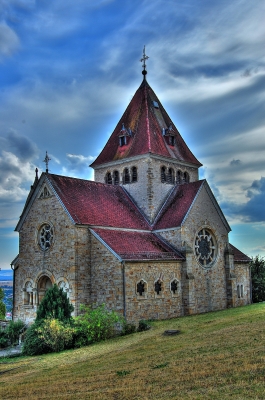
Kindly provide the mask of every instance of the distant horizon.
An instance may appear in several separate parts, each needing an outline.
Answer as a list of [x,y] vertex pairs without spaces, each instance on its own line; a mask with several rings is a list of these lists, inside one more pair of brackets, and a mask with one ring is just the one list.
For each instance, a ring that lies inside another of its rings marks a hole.
[[13,271],[11,268],[10,270],[6,269],[1,269],[0,272],[0,281],[8,281],[13,280]]

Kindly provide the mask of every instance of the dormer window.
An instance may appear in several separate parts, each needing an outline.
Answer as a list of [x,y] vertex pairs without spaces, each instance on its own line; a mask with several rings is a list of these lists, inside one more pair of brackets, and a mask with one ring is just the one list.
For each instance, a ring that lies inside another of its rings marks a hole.
[[168,140],[169,141],[169,145],[174,146],[175,144],[175,136],[171,135],[169,135]]
[[132,132],[130,128],[126,129],[123,122],[122,127],[122,128],[120,132],[119,139],[119,146],[121,147],[128,144],[129,137],[133,136],[132,135]]
[[119,143],[120,147],[121,147],[127,144],[126,136],[120,136],[119,139]]

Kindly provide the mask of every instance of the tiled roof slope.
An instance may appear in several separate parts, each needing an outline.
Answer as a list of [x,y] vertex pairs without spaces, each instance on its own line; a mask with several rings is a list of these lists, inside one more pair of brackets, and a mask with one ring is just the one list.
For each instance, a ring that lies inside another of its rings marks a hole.
[[135,232],[115,230],[109,229],[93,228],[92,231],[96,232],[105,243],[114,250],[115,253],[125,260],[140,260],[161,259],[165,260],[170,259],[184,260],[184,257],[179,253],[168,246],[155,235],[156,234],[135,231]]
[[167,200],[162,209],[158,215],[153,228],[154,230],[171,228],[180,226],[188,211],[192,204],[194,199],[205,180],[200,180],[187,184],[177,185]]
[[250,258],[239,250],[234,246],[231,244],[229,244],[232,250],[233,250],[234,256],[234,261],[237,262],[250,262],[251,260],[251,258]]
[[[201,166],[201,164],[196,158],[190,150],[179,133],[154,92],[145,79],[136,92],[123,115],[102,151],[95,161],[90,165],[93,167],[110,162],[126,158],[150,153],[161,156],[170,157],[175,159],[193,164],[197,166]],[[176,144],[173,146],[168,145],[162,133],[163,128],[166,129],[170,127],[171,124],[176,138]],[[127,136],[128,141],[127,145],[119,146],[119,136],[121,135],[122,123],[127,130],[132,130],[132,137]],[[158,108],[154,106],[154,101],[158,104]]]
[[47,177],[56,191],[62,202],[75,222],[75,223],[110,227],[141,229],[150,229],[147,222],[135,205],[126,194],[124,190],[120,186],[108,185],[92,181],[62,176],[52,174],[48,174]]

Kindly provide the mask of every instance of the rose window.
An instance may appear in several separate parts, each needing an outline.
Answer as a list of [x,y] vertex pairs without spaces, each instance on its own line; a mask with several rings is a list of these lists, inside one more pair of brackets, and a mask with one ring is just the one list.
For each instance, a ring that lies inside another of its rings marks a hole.
[[51,225],[49,224],[45,224],[41,226],[41,227],[38,234],[38,242],[40,246],[44,251],[50,248],[52,244],[53,238],[53,229]]
[[215,240],[213,236],[208,230],[204,229],[203,229],[196,235],[195,244],[195,251],[197,259],[203,267],[204,266],[209,267],[211,263],[215,260],[216,254],[216,247]]

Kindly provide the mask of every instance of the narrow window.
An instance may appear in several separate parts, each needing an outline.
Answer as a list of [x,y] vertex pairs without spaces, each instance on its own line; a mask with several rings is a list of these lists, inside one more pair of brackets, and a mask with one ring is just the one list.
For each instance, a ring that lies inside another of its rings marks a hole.
[[175,278],[171,283],[171,291],[175,294],[176,294],[178,287],[178,282]]
[[174,170],[171,168],[169,168],[167,178],[168,183],[173,184],[174,184]]
[[126,184],[130,183],[130,179],[129,170],[128,168],[125,168],[123,172],[123,183]]
[[141,297],[145,291],[145,284],[143,280],[141,280],[141,281],[137,283],[137,292]]
[[105,183],[108,184],[112,184],[112,179],[111,174],[112,173],[108,172],[105,177]]
[[239,299],[240,297],[240,285],[237,285],[237,295]]
[[132,171],[132,182],[137,182],[137,177],[138,179],[137,174],[137,168],[134,166],[131,171]]
[[183,177],[183,182],[188,183],[189,183],[189,174],[186,172],[184,172]]
[[243,286],[242,284],[240,288],[241,290],[241,296],[243,299]]
[[163,167],[161,167],[161,182],[164,183],[166,182],[166,169],[163,165]]
[[182,180],[182,173],[179,169],[177,172],[177,183],[179,183],[180,184]]
[[157,294],[158,296],[162,290],[162,282],[159,280],[158,279],[155,283],[155,291]]
[[114,176],[114,185],[119,185],[119,173],[116,169],[113,174]]

